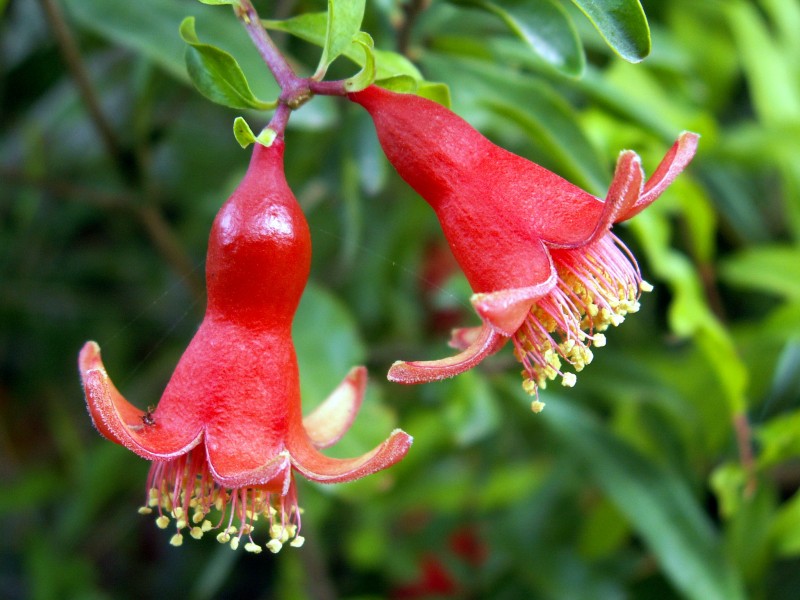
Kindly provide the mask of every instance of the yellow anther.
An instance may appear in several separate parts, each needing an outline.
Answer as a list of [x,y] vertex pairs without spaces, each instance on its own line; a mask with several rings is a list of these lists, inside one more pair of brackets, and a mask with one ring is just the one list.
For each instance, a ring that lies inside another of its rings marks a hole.
[[164,529],[168,527],[170,519],[165,515],[160,515],[156,520],[156,524],[159,528]]
[[273,539],[266,543],[265,547],[273,553],[277,553],[282,549],[282,544],[278,539]]
[[196,526],[192,528],[191,527],[190,534],[194,539],[201,539],[204,533],[201,527]]
[[204,518],[205,516],[203,512],[198,510],[193,514],[192,518],[192,522],[196,524],[201,522]]
[[207,532],[213,528],[213,524],[208,520],[204,520],[201,525],[201,529],[203,532]]
[[138,509],[138,513],[144,515],[150,514],[152,513],[152,509],[151,508],[146,506],[143,506]]
[[564,373],[562,380],[562,386],[567,387],[574,387],[576,383],[577,379],[576,375],[573,373]]
[[303,546],[305,540],[306,539],[302,536],[297,535],[290,543],[290,546],[298,548]]
[[236,526],[229,526],[226,530],[227,533],[230,534],[234,534],[238,532],[238,530]]
[[530,395],[534,395],[536,392],[536,385],[533,381],[529,379],[525,379],[522,384],[523,390]]
[[220,543],[224,544],[229,542],[231,538],[229,534],[223,531],[216,536],[217,541]]
[[249,542],[245,544],[244,548],[247,552],[251,552],[257,554],[263,551],[262,550],[262,549],[259,545],[252,542]]
[[178,519],[176,522],[176,527],[178,530],[182,529],[187,526],[187,523],[185,519]]
[[639,283],[639,290],[642,292],[650,292],[654,289],[652,285],[648,282],[642,279]]
[[181,546],[183,542],[183,537],[180,533],[176,533],[176,534],[172,536],[169,543],[174,546]]
[[240,542],[240,538],[238,537],[233,537],[230,541],[230,548],[233,550],[237,550]]
[[175,518],[179,519],[183,516],[184,512],[182,507],[178,505],[172,512],[172,516]]
[[602,347],[606,345],[607,341],[605,335],[601,333],[596,333],[593,337],[593,345],[596,347]]
[[532,412],[539,414],[544,408],[545,407],[545,403],[538,400],[536,400],[531,403],[531,408]]

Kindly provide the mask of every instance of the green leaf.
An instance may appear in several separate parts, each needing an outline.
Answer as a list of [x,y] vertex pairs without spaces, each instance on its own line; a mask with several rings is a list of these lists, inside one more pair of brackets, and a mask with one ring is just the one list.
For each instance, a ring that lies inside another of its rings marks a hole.
[[[308,13],[285,20],[263,20],[264,26],[269,29],[286,32],[308,42],[318,46],[324,47],[327,36],[327,13]],[[376,65],[376,79],[383,79],[401,75],[407,75],[417,80],[423,80],[422,73],[406,58],[398,53],[380,50],[374,50]],[[364,67],[366,60],[363,50],[357,45],[349,43],[342,50],[341,54],[360,66]]]
[[231,108],[268,110],[274,108],[278,103],[261,101],[253,95],[245,76],[236,60],[227,52],[214,46],[200,43],[195,30],[195,17],[186,17],[181,24],[179,30],[182,39],[189,45],[186,49],[185,58],[187,70],[194,85],[203,95],[214,102]]
[[778,295],[791,300],[800,300],[800,248],[789,246],[774,245],[772,246],[762,246],[744,251],[721,263],[720,272],[721,277],[728,283],[742,287]]
[[723,556],[720,541],[710,521],[684,481],[673,472],[652,461],[624,441],[614,436],[584,409],[559,398],[549,401],[542,418],[563,443],[583,461],[595,482],[633,526],[658,559],[666,574],[678,590],[688,598],[699,600],[731,600],[744,598],[744,591],[736,573]]
[[354,76],[345,81],[345,87],[348,92],[357,92],[362,90],[369,86],[375,79],[376,71],[375,56],[373,51],[374,43],[370,35],[364,32],[360,32],[353,37],[352,43],[357,44],[362,47],[365,54],[365,64],[361,71]]
[[243,149],[254,143],[256,139],[255,135],[247,122],[240,116],[234,120],[233,129],[234,137]]
[[237,6],[235,7],[241,6],[240,0],[198,0],[200,3],[208,5],[226,5]]
[[360,30],[365,8],[365,0],[328,0],[328,7],[325,40],[319,65],[314,77],[320,79],[324,76],[330,64],[348,48]]
[[639,62],[649,55],[651,48],[650,32],[647,20],[639,0],[573,0],[574,4],[587,16],[611,48],[624,59],[630,62]]
[[531,2],[527,0],[503,0],[499,3],[483,0],[471,0],[466,4],[471,4],[496,15],[537,54],[546,62],[565,74],[578,77],[582,72],[585,64],[582,46],[572,22],[565,10],[559,5],[550,0]]
[[448,85],[444,83],[420,82],[416,90],[417,95],[421,96],[434,101],[448,108],[451,108],[451,102],[450,89]]
[[270,147],[276,136],[276,132],[269,128],[264,128],[258,136],[255,135],[247,122],[241,116],[234,119],[233,131],[235,138],[242,148],[246,148],[253,143],[258,143]]
[[737,0],[728,3],[726,9],[731,28],[747,79],[748,86],[756,112],[765,122],[782,124],[795,123],[800,116],[800,86],[796,77],[797,60],[786,52],[777,42],[774,35],[763,21],[757,7],[745,2]]

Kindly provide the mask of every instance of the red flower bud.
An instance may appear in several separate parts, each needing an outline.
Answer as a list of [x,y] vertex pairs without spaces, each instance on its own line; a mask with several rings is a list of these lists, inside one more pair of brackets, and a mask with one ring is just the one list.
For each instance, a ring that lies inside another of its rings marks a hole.
[[[311,414],[302,419],[298,370],[291,334],[292,320],[309,273],[311,242],[306,220],[283,176],[283,141],[276,140],[270,148],[256,144],[246,176],[217,215],[211,232],[207,258],[208,305],[202,324],[179,362],[156,409],[143,412],[126,401],[108,377],[95,342],[87,342],[80,353],[79,366],[89,411],[97,430],[107,438],[154,462],[148,480],[148,498],[141,512],[158,511],[158,525],[166,528],[170,516],[175,519],[178,530],[171,543],[180,545],[185,527],[194,538],[215,527],[223,528],[217,539],[237,547],[242,536],[247,535],[246,550],[261,552],[250,536],[260,516],[265,519],[271,539],[266,548],[276,552],[284,542],[301,545],[300,520],[292,468],[311,480],[328,483],[350,481],[391,466],[406,454],[412,439],[397,429],[383,444],[361,457],[345,460],[326,457],[317,450],[334,444],[349,428],[360,406],[366,382],[365,368],[354,368],[330,397]],[[206,518],[214,507],[221,513],[215,523]]]
[[403,383],[418,383],[452,376],[473,367],[513,338],[515,353],[523,366],[524,388],[533,395],[551,379],[561,376],[565,385],[574,385],[575,375],[560,370],[566,362],[579,372],[591,359],[590,345],[604,345],[603,329],[621,322],[625,314],[637,310],[640,291],[648,289],[629,250],[609,231],[613,224],[630,218],[652,203],[687,165],[695,154],[698,135],[684,132],[646,183],[639,157],[632,151],[622,152],[605,202],[540,166],[492,143],[456,114],[435,102],[413,95],[399,94],[373,86],[348,96],[371,113],[383,151],[398,172],[435,210],[447,239],[475,294],[471,300],[484,324],[479,328],[455,331],[450,344],[464,351],[456,356],[436,361],[394,363],[388,378]]

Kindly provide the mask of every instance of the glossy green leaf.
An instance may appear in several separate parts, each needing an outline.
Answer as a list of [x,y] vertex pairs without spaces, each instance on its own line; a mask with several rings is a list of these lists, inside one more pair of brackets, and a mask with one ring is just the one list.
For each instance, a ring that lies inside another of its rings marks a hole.
[[725,281],[731,284],[751,289],[774,294],[793,300],[800,300],[800,247],[774,245],[772,246],[763,246],[746,250],[724,261],[721,266],[720,274]]
[[195,17],[188,17],[180,24],[180,33],[182,38],[188,45],[185,56],[187,70],[194,85],[203,95],[214,102],[231,108],[268,110],[276,106],[277,102],[264,102],[254,96],[245,76],[236,60],[230,54],[219,48],[200,42],[195,30]]
[[[315,45],[323,47],[327,36],[327,13],[306,13],[295,17],[284,20],[263,20],[264,26],[269,29],[286,32]],[[400,75],[407,75],[419,80],[424,79],[418,69],[403,55],[393,52],[381,50],[374,50],[376,65],[376,79],[382,79]],[[342,55],[346,57],[358,65],[364,67],[366,60],[362,48],[353,42],[342,48]]]
[[646,17],[639,0],[573,0],[574,4],[589,18],[601,35],[612,49],[623,58],[631,62],[639,62],[649,55],[651,48],[650,30]]
[[567,448],[579,456],[589,474],[631,524],[656,556],[665,573],[685,597],[698,600],[732,600],[745,598],[741,583],[721,552],[721,544],[712,524],[684,481],[675,473],[652,461],[602,426],[588,411],[559,398],[550,401],[541,417]]
[[577,76],[582,73],[584,66],[584,58],[583,49],[571,19],[562,7],[551,0],[544,0],[537,2],[531,2],[527,0],[503,0],[496,2],[485,0],[473,0],[468,3],[500,17],[510,30],[519,37],[537,54],[546,62],[567,75]]
[[328,7],[325,40],[322,53],[315,77],[321,79],[325,74],[329,65],[349,47],[360,30],[365,8],[365,0],[328,0]]

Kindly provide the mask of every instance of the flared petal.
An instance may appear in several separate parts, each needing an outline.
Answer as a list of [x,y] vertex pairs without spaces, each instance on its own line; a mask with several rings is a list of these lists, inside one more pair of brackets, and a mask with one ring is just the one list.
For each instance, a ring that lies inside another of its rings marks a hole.
[[551,260],[550,276],[544,281],[531,286],[501,290],[489,293],[476,293],[471,298],[471,302],[482,320],[487,323],[499,333],[506,337],[513,335],[523,322],[535,301],[550,292],[557,285],[557,276]]
[[612,181],[604,203],[603,211],[592,235],[584,244],[591,243],[607,233],[613,224],[619,220],[620,215],[625,214],[639,199],[642,193],[644,185],[644,172],[642,168],[640,157],[633,151],[627,150],[620,154]]
[[235,489],[250,487],[266,487],[271,490],[285,494],[290,484],[291,476],[291,463],[289,453],[285,451],[279,453],[273,458],[264,464],[254,469],[244,471],[236,465],[231,465],[222,460],[216,455],[212,455],[209,445],[206,445],[206,458],[211,475],[220,486]]
[[355,480],[387,468],[398,462],[405,456],[414,439],[403,431],[396,428],[391,434],[388,439],[371,451],[359,457],[350,459],[339,459],[328,457],[320,453],[312,444],[308,436],[302,435],[291,436],[287,444],[291,457],[291,461],[295,469],[308,479],[323,483],[337,483]]
[[202,429],[191,430],[166,427],[157,420],[150,422],[145,418],[147,414],[129,403],[119,392],[109,378],[101,359],[99,346],[91,341],[85,344],[79,355],[79,367],[89,412],[98,431],[108,439],[124,446],[139,455],[150,460],[165,460],[184,454],[197,445],[202,437]]
[[677,140],[667,153],[652,175],[647,181],[644,186],[643,192],[637,202],[617,218],[616,222],[628,220],[643,210],[658,198],[691,161],[696,153],[699,137],[696,133],[686,131],[681,133]]
[[480,334],[476,337],[471,345],[462,352],[454,356],[438,360],[431,361],[395,362],[389,370],[387,377],[390,381],[405,384],[415,384],[439,380],[457,375],[474,367],[487,357],[496,352],[504,345],[508,338],[497,332],[495,328],[485,322],[480,330]]
[[303,425],[313,445],[317,448],[328,448],[338,441],[351,426],[360,408],[365,391],[367,380],[367,371],[363,366],[352,368],[344,379],[322,404],[303,419]]

